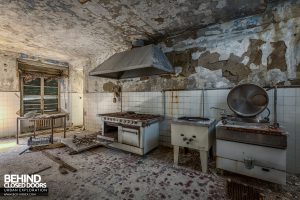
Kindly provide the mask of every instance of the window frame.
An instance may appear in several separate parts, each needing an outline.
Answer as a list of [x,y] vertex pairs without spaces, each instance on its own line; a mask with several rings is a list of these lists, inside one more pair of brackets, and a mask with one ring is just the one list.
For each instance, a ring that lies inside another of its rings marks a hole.
[[[45,98],[44,100],[45,93],[44,95],[45,88],[44,81],[45,83],[45,78],[43,77],[39,77],[40,81],[40,85],[41,107],[40,105],[41,110],[41,114],[51,114],[60,113],[61,111],[61,103],[60,94],[61,90],[60,85],[61,87],[59,79],[57,79],[58,85],[58,95],[57,93],[58,104],[57,111],[51,112],[44,112],[44,105]],[[24,116],[25,112],[24,114],[24,85],[25,87],[24,80],[24,79],[21,75],[20,80],[20,92],[21,96],[20,101],[20,112],[21,116]]]

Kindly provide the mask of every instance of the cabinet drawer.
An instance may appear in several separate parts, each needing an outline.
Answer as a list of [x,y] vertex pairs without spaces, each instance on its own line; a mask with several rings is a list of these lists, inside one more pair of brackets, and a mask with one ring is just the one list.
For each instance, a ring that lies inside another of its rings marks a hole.
[[254,168],[250,169],[246,168],[244,163],[242,162],[224,158],[217,157],[217,168],[225,170],[244,175],[264,180],[280,184],[286,184],[286,173],[285,171],[277,170],[265,167],[263,167],[255,165]]
[[255,145],[241,143],[222,140],[217,139],[216,148],[217,149],[216,153],[218,157],[221,157],[239,161],[243,162],[245,158],[251,158],[254,160],[254,164],[259,166],[263,166],[272,168],[285,171],[286,169],[286,150],[267,147]]
[[171,141],[172,145],[191,148],[193,149],[204,150],[208,151],[209,147],[208,132],[208,127],[191,126],[185,125],[171,124]]

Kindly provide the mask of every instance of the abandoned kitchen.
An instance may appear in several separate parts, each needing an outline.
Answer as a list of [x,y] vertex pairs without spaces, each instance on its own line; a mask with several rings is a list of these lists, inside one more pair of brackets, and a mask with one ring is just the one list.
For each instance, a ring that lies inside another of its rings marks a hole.
[[45,0],[1,0],[0,8],[0,199],[32,199],[125,200],[196,199],[205,200],[291,200],[300,199],[300,0],[168,0],[63,0],[59,1]]

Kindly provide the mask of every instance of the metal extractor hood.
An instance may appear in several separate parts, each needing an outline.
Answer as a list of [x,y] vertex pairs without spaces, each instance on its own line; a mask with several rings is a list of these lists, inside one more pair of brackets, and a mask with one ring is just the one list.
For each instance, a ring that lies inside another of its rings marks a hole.
[[139,77],[149,76],[161,74],[166,73],[173,73],[174,71],[170,63],[167,58],[161,50],[157,47],[151,44],[146,46],[135,48],[119,53],[113,55],[89,73],[90,76],[95,76],[108,78],[119,79]]

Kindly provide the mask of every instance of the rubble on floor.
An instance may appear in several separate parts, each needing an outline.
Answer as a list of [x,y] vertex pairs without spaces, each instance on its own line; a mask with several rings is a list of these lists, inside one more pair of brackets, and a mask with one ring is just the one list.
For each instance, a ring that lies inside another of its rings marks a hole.
[[[44,198],[51,199],[147,199],[209,199],[213,200],[228,199],[226,192],[226,183],[229,178],[262,190],[266,200],[273,199],[300,199],[300,177],[295,175],[289,175],[287,185],[283,186],[227,172],[222,175],[215,168],[215,163],[211,161],[209,164],[209,174],[201,173],[200,157],[198,152],[194,151],[181,152],[178,166],[173,166],[173,153],[172,149],[165,147],[160,147],[144,156],[140,156],[118,150],[101,147],[93,149],[74,155],[68,155],[72,150],[66,147],[45,150],[50,154],[60,159],[77,170],[76,172],[62,174],[59,169],[60,164],[53,161],[39,151],[24,154],[20,156],[17,154],[24,148],[25,138],[23,138],[20,145],[1,153],[0,154],[0,160],[6,165],[0,167],[0,174],[14,173],[19,174],[29,174],[41,170],[39,173],[49,189],[49,197]],[[72,140],[74,134],[84,137],[86,132],[79,134],[73,132],[66,135]],[[0,176],[0,182],[3,182],[3,176]],[[27,199],[36,199],[33,197]]]
[[65,138],[61,139],[61,142],[73,150],[69,153],[71,154],[75,154],[83,152],[97,147],[102,146],[102,144],[98,142],[97,137],[97,133],[89,134],[91,133],[83,135],[79,133],[78,135],[74,135],[73,138]]

